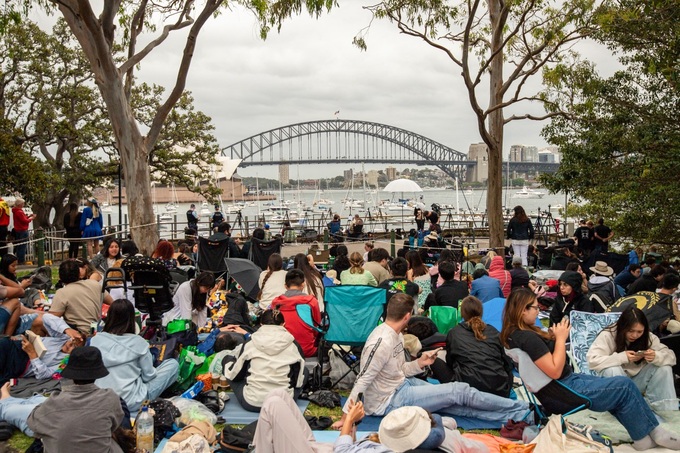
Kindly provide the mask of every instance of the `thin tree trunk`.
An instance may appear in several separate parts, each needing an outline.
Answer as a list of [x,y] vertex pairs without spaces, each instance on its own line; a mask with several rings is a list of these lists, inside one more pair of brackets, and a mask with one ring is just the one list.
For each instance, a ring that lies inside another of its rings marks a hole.
[[[488,114],[488,130],[490,139],[487,143],[488,147],[488,180],[487,213],[489,221],[490,240],[490,247],[496,249],[504,248],[504,228],[502,212],[502,162],[503,140],[503,109],[497,109]],[[498,51],[491,60],[489,73],[490,81],[490,89],[489,108],[502,104],[503,64],[502,39],[501,10],[500,0],[489,0],[489,11],[492,30],[491,53]]]

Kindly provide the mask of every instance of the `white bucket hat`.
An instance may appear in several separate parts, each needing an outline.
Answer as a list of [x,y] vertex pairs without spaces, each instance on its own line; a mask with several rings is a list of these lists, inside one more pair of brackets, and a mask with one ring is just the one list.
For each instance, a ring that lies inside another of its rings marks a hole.
[[392,411],[385,416],[379,426],[379,434],[380,442],[388,448],[398,453],[416,448],[426,440],[431,430],[431,420],[426,410],[422,408],[414,406],[405,406]]
[[589,268],[591,271],[599,275],[604,276],[611,276],[614,272],[612,268],[608,266],[606,262],[602,261],[596,261],[595,266]]

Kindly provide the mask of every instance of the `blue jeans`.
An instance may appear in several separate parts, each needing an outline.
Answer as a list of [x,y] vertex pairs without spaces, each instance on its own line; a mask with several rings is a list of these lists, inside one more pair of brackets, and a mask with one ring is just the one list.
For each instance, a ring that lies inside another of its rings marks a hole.
[[15,230],[15,253],[17,257],[19,263],[23,264],[25,262],[25,258],[27,250],[27,242],[25,242],[29,236],[29,231],[24,231],[20,232]]
[[559,381],[573,390],[591,399],[592,403],[590,410],[597,412],[610,412],[626,429],[631,438],[635,441],[643,438],[659,425],[659,422],[633,381],[627,377],[601,377],[575,373],[573,373]]
[[0,400],[0,420],[5,420],[19,429],[25,434],[30,437],[34,437],[34,434],[28,426],[27,421],[28,417],[34,408],[46,400],[46,397],[40,395],[36,395],[27,399],[11,397]]
[[466,383],[456,382],[434,385],[416,378],[407,378],[402,385],[398,387],[387,408],[385,414],[397,408],[407,406],[419,406],[431,412],[454,416],[461,416],[499,422],[499,427],[510,419],[521,420],[529,414],[529,407],[527,402],[513,400],[477,390]]
[[657,366],[647,362],[643,367],[635,376],[628,376],[621,366],[607,368],[601,371],[600,375],[605,377],[622,376],[630,378],[644,396],[654,411],[678,411],[678,401],[674,384],[674,374],[671,366]]
[[[179,365],[176,359],[165,359],[156,369],[156,377],[147,383],[147,389],[148,399],[153,400],[159,397],[161,393],[177,380],[179,369]],[[132,411],[138,411],[140,406],[128,408]]]

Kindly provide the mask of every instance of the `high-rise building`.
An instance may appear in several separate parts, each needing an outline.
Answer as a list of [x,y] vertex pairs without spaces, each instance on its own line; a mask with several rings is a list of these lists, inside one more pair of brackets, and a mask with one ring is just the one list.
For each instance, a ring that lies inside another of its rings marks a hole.
[[396,172],[396,168],[391,166],[388,166],[385,171],[388,181],[392,181],[396,179],[397,179]]
[[466,181],[475,182],[485,182],[488,178],[488,146],[484,143],[479,143],[475,144],[471,144],[468,153],[468,159],[471,160],[476,161],[476,165],[473,167],[468,167],[466,177]]
[[283,184],[289,184],[290,180],[289,171],[289,164],[285,163],[283,164],[279,164],[279,181]]

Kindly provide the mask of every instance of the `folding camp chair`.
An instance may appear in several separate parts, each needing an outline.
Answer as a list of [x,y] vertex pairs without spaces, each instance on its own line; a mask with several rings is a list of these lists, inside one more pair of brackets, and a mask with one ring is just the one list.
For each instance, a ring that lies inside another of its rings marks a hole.
[[171,288],[171,276],[161,261],[146,257],[135,256],[127,258],[121,266],[133,284],[127,288],[134,290],[135,308],[141,312],[150,314],[146,322],[147,327],[160,327],[162,314],[170,310],[174,307]]
[[348,365],[349,370],[335,382],[331,384],[331,389],[351,372],[358,376],[360,369],[360,362],[352,351],[352,347],[362,347],[382,316],[386,299],[386,289],[364,286],[340,285],[342,286],[326,287],[325,292],[325,311],[322,321],[322,325],[315,327],[320,333],[319,355],[318,359],[323,372],[323,351],[329,350],[332,345],[338,345],[333,350]]
[[460,316],[458,308],[447,306],[431,306],[429,309],[429,317],[434,322],[437,327],[438,332],[446,334],[460,322]]
[[218,241],[213,240],[203,237],[198,237],[198,255],[196,265],[198,271],[203,272],[205,271],[214,273],[216,278],[221,277],[227,272],[227,267],[224,259],[229,257],[229,242],[230,238],[225,238]]
[[248,259],[249,259],[257,265],[263,270],[267,269],[268,260],[271,255],[275,253],[280,253],[282,245],[282,241],[281,238],[277,238],[267,241],[254,238],[251,238],[251,242]]
[[616,323],[622,313],[594,313],[575,311],[571,311],[570,316],[571,329],[570,332],[570,353],[575,370],[584,374],[596,375],[598,374],[590,370],[587,360],[587,353],[595,339],[603,329],[612,324]]
[[[535,410],[540,419],[539,424],[546,423],[549,415],[556,414],[567,416],[590,407],[592,403],[589,398],[576,392],[560,382],[549,377],[538,368],[526,352],[517,348],[512,349],[505,349],[506,354],[513,360],[521,378],[528,400],[534,404]],[[539,401],[543,407],[539,406]]]

